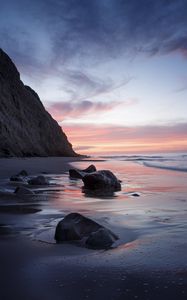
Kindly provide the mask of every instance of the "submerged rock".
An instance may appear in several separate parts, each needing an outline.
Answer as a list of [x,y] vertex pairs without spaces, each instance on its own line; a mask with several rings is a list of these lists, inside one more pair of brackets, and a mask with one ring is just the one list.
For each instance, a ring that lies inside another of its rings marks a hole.
[[78,213],[70,213],[62,220],[58,223],[56,228],[55,235],[55,240],[58,242],[71,241],[82,240],[84,243],[84,245],[94,249],[97,248],[104,249],[109,247],[119,238],[115,234],[103,226],[92,220]]
[[117,178],[111,171],[107,170],[102,170],[90,174],[86,174],[82,179],[84,183],[84,188],[90,190],[98,190],[117,191],[121,190],[121,186],[120,182]]
[[14,192],[15,193],[19,195],[31,195],[35,194],[33,191],[27,188],[23,187],[17,187]]
[[35,177],[29,180],[28,181],[29,184],[32,185],[49,185],[49,182],[47,178],[42,175]]
[[96,172],[96,167],[94,165],[90,165],[90,166],[83,170],[75,169],[71,169],[69,170],[69,174],[71,178],[80,179],[81,179],[88,173]]

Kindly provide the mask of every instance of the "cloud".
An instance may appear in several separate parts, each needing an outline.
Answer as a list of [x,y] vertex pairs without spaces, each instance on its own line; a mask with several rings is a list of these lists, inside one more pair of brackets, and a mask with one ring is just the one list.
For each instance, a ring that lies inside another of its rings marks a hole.
[[125,77],[117,83],[114,82],[111,78],[106,75],[105,78],[100,78],[92,75],[85,71],[75,70],[71,69],[71,70],[67,69],[57,74],[60,75],[58,76],[63,78],[61,82],[60,84],[59,82],[59,89],[66,93],[66,100],[71,101],[77,101],[81,100],[82,101],[86,99],[84,98],[89,98],[89,99],[106,94],[107,94],[117,89],[119,89],[128,84],[132,79],[132,77]]
[[183,123],[154,126],[139,126],[135,127],[117,126],[107,125],[79,124],[63,123],[63,128],[68,135],[68,136],[75,147],[82,147],[81,152],[87,154],[104,154],[115,153],[119,154],[130,153],[149,152],[182,151],[187,151],[187,123]]
[[88,146],[90,145],[86,146],[80,146],[74,147],[74,149],[76,152],[79,151],[85,151],[86,149],[86,151],[94,148],[94,146]]
[[47,107],[47,109],[57,121],[61,121],[68,118],[77,118],[81,117],[86,114],[86,115],[90,114],[89,115],[101,113],[109,111],[122,104],[119,102],[95,102],[88,100],[81,100],[83,101],[74,102],[76,101],[58,102],[52,103],[51,105]]
[[[85,0],[52,0],[35,0],[31,1],[25,0],[8,0],[1,5],[0,18],[0,28],[1,42],[6,50],[22,64],[23,62],[18,60],[25,55],[25,43],[28,50],[27,57],[27,65],[38,64],[39,59],[43,68],[55,68],[59,65],[76,64],[83,67],[118,56],[126,54],[130,55],[141,52],[147,55],[155,55],[159,53],[168,53],[176,51],[186,57],[187,47],[187,40],[186,36],[187,20],[186,16],[187,6],[187,0],[150,0],[132,1],[122,0],[93,0],[89,1]],[[3,35],[6,30],[7,38]]]
[[[76,70],[66,70],[63,74],[63,79],[66,83],[65,87],[62,88],[67,92],[70,101],[81,100],[85,98],[85,97],[89,98],[106,93],[110,91],[114,88],[114,84],[112,80],[110,78],[106,78],[103,80],[95,77],[82,71]],[[125,84],[129,81],[127,80],[126,80]]]

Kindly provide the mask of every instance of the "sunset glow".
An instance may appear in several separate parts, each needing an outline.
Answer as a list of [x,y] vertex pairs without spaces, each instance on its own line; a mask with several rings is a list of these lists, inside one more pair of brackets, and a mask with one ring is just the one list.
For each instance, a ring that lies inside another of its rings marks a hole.
[[[81,4],[77,1],[27,1],[19,0],[15,1],[7,0],[2,3],[0,14],[1,36],[2,48],[12,57],[20,72],[22,81],[33,88],[39,95],[46,109],[57,121],[63,129],[76,150],[80,153],[87,154],[117,154],[143,152],[187,151],[187,121],[186,117],[187,109],[187,54],[186,31],[187,25],[186,10],[186,1],[149,1],[149,5],[144,1],[85,1]],[[11,14],[9,22],[5,16]]]
[[[111,155],[111,154],[118,155],[134,153],[145,153],[170,152],[187,151],[187,124],[184,124],[172,126],[164,126],[150,127],[146,126],[130,128],[123,127],[103,126],[94,126],[89,124],[84,126],[68,125],[63,126],[66,132],[76,151],[83,154],[102,155],[106,154]],[[81,140],[81,146],[79,145]]]

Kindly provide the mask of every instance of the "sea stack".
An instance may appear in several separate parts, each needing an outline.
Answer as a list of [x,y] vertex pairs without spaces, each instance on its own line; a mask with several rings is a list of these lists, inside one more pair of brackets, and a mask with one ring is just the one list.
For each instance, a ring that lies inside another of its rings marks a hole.
[[21,157],[26,156],[76,156],[77,154],[73,151],[72,146],[69,142],[65,134],[57,123],[45,109],[37,93],[28,86],[24,85],[20,79],[20,75],[15,65],[6,53],[0,49],[0,157],[13,156]]

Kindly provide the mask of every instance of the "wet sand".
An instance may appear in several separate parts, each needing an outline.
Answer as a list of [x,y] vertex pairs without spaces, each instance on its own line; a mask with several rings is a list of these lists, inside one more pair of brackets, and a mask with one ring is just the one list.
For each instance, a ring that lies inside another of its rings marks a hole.
[[[78,161],[59,158],[34,158],[32,159],[16,159],[0,160],[1,177],[0,212],[0,271],[1,277],[0,294],[2,299],[39,299],[43,297],[47,299],[170,299],[186,299],[187,287],[187,247],[186,243],[187,215],[186,201],[187,192],[186,187],[187,177],[185,173],[148,168],[130,162],[126,163],[109,161],[98,161],[94,162],[98,169],[111,169],[123,182],[121,192],[117,193],[112,197],[88,197],[82,193],[81,188],[82,184],[80,180],[76,181],[70,180],[67,173],[70,164],[79,168],[87,166],[90,162]],[[120,239],[113,248],[107,251],[85,249],[73,244],[56,245],[53,237],[56,224],[65,214],[74,211],[83,213],[109,228],[119,235]],[[45,172],[51,181],[51,186],[38,189],[33,187],[36,195],[19,197],[12,193],[16,186],[9,183],[8,177],[21,171],[26,168],[30,175],[38,174]],[[132,193],[137,193],[140,197],[134,197]]]

